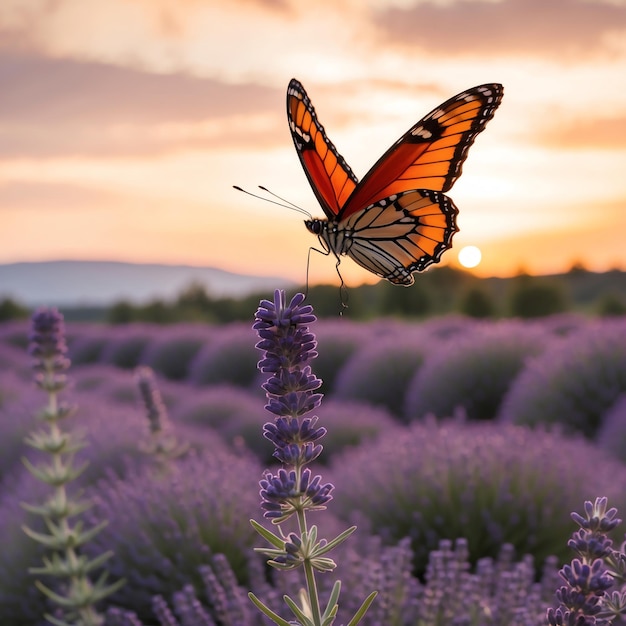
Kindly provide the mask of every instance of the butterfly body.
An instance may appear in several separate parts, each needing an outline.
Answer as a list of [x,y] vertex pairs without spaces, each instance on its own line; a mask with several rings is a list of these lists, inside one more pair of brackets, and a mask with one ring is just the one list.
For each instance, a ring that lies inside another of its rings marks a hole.
[[412,273],[439,261],[444,251],[451,247],[452,236],[458,231],[456,221],[457,209],[451,199],[440,192],[447,191],[461,174],[461,166],[474,139],[493,115],[502,98],[502,86],[497,84],[482,85],[458,94],[424,117],[387,150],[360,182],[327,136],[303,87],[297,80],[292,79],[287,90],[287,111],[291,134],[305,173],[327,218],[304,221],[307,229],[318,237],[325,248],[339,258],[344,254],[371,272],[396,284],[408,286],[414,282]]

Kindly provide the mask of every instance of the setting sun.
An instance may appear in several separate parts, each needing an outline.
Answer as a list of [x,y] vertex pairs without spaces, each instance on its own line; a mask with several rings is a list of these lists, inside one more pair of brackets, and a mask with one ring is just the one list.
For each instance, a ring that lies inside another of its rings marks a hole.
[[460,249],[458,256],[459,263],[466,268],[473,268],[479,265],[481,261],[482,257],[481,250],[477,247],[473,245],[469,245]]

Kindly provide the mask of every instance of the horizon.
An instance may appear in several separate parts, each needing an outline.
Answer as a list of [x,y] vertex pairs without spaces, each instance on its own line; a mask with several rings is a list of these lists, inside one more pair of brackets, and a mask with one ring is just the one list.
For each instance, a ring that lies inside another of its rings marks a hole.
[[[93,259],[56,258],[52,259],[6,262],[0,262],[0,267],[20,265],[57,264],[65,263],[88,264],[110,264],[127,265],[139,267],[144,266],[161,266],[169,268],[186,268],[196,270],[213,270],[227,274],[233,274],[239,276],[253,278],[270,278],[283,279],[298,285],[297,281],[293,281],[286,276],[276,275],[261,272],[253,273],[236,272],[214,265],[205,265],[190,263],[147,262],[97,258]],[[485,279],[500,278],[504,279],[528,276],[537,278],[563,275],[573,272],[583,272],[601,274],[616,272],[626,272],[626,268],[613,267],[603,270],[594,270],[579,262],[575,262],[561,271],[550,273],[532,273],[521,267],[514,272],[507,276],[489,275],[484,275],[476,271],[476,267],[466,267],[457,262],[434,264],[424,271],[416,273],[416,280],[419,280],[419,276],[429,272],[444,268],[467,273],[479,279]],[[359,284],[350,287],[357,287],[363,284],[374,284],[370,281],[364,281]],[[379,277],[375,277],[378,282],[385,280]],[[336,281],[329,281],[332,285]],[[314,284],[326,284],[320,282]],[[0,295],[2,294],[0,285]]]
[[[21,0],[7,0],[0,8],[0,78],[5,89],[0,104],[2,175],[0,179],[0,260],[2,264],[67,260],[216,267],[233,273],[278,276],[303,284],[310,247],[318,244],[295,213],[232,190],[232,184],[254,192],[259,183],[318,217],[322,215],[293,147],[285,115],[285,93],[290,77],[301,79],[330,138],[360,179],[399,136],[437,105],[469,86],[500,81],[505,89],[503,103],[469,151],[463,175],[448,193],[459,208],[459,230],[440,264],[459,268],[457,253],[467,245],[480,248],[483,260],[469,272],[481,277],[561,274],[578,264],[595,273],[626,268],[623,234],[626,230],[626,37],[626,1],[489,1],[351,0],[341,5],[325,0],[308,7],[295,0],[183,3],[114,0],[86,5],[78,0],[63,0],[44,7]],[[309,283],[338,283],[334,259],[311,254]],[[340,270],[348,286],[379,280],[344,258]]]

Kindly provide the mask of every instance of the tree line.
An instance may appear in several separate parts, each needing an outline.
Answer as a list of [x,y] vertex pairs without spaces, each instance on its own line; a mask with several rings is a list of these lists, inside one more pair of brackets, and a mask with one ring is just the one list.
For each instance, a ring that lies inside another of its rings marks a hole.
[[[382,280],[376,284],[341,289],[336,285],[318,285],[309,287],[307,297],[319,317],[335,317],[341,314],[353,320],[365,320],[386,316],[414,319],[420,319],[443,314],[458,313],[477,318],[515,317],[530,318],[572,311],[602,315],[626,315],[626,273],[616,270],[600,274],[588,272],[578,264],[565,274],[549,276],[531,276],[523,273],[511,278],[479,278],[469,272],[447,267],[435,268],[416,276],[415,284],[407,288],[399,287]],[[213,323],[220,324],[239,320],[250,321],[261,298],[272,298],[272,293],[254,293],[241,298],[214,297],[202,284],[192,283],[171,300],[155,299],[145,303],[135,303],[125,300],[115,302],[109,307],[62,309],[67,320],[102,321],[114,324],[141,322],[164,324],[183,322]],[[0,321],[25,318],[30,315],[29,309],[8,297],[0,301]]]

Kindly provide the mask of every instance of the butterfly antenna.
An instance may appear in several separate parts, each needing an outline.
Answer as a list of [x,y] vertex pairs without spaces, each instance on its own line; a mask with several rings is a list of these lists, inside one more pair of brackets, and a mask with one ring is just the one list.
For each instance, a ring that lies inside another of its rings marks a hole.
[[259,185],[259,188],[289,206],[295,210],[300,212],[306,215],[312,220],[312,216],[309,212],[288,200],[276,194],[263,186]]
[[305,215],[310,219],[312,219],[312,215],[304,209],[290,202],[271,192],[262,186],[259,186],[260,189],[268,193],[281,201],[279,202],[248,191],[234,184],[233,188],[246,194],[261,200],[269,202],[278,206],[299,212]]

